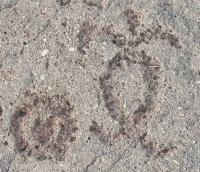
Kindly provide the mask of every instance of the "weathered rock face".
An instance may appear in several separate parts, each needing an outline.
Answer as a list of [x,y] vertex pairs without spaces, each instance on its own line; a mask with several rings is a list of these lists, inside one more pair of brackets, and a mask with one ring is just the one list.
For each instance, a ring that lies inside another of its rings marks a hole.
[[0,5],[0,160],[0,171],[94,171],[107,171],[111,172],[126,171],[198,171],[199,157],[198,153],[200,100],[200,46],[200,2],[196,1],[168,0],[141,1],[137,0],[47,0],[42,1],[18,0],[1,0]]

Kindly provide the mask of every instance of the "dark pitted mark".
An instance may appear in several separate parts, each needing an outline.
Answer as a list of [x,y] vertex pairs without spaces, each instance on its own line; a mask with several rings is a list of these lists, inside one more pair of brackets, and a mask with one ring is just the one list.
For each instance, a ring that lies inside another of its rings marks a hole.
[[71,115],[74,109],[74,107],[67,99],[66,95],[44,96],[39,96],[35,93],[31,93],[30,91],[26,91],[24,95],[26,101],[21,100],[21,104],[16,108],[12,119],[10,128],[11,132],[15,139],[15,148],[18,152],[24,156],[32,156],[39,160],[52,159],[59,160],[63,160],[66,152],[72,142],[73,142],[77,139],[75,134],[78,130],[76,123],[76,119],[72,118]]
[[168,146],[164,146],[157,151],[157,157],[159,157],[163,158],[169,154],[171,154],[169,153],[176,149],[178,148],[175,146],[170,146],[172,145]]
[[108,27],[104,27],[102,31],[107,34],[113,36],[113,43],[117,45],[119,47],[123,47],[126,45],[130,46],[131,47],[137,47],[143,43],[148,44],[154,39],[160,39],[168,41],[171,46],[177,48],[175,49],[180,49],[181,47],[181,43],[178,36],[174,33],[173,32],[172,30],[165,28],[160,24],[158,22],[151,27],[141,31],[136,32],[136,28],[140,25],[139,20],[138,13],[132,10],[129,9],[124,12],[125,16],[126,14],[128,24],[130,25],[129,29],[132,33],[133,36],[129,38],[126,38],[123,34],[123,33],[116,32],[117,29],[115,28],[114,30],[113,26]]
[[131,35],[136,35],[136,28],[140,25],[139,18],[139,14],[133,10],[131,9],[129,9],[123,12],[127,19],[127,23],[129,24],[129,31],[133,34]]
[[144,140],[147,135],[147,132],[145,133],[141,136],[140,135],[140,140]]
[[88,6],[92,7],[96,7],[101,10],[103,9],[103,0],[84,0],[82,1],[88,5]]
[[76,137],[71,137],[70,140],[72,142],[74,142],[76,139]]
[[146,156],[148,157],[152,157],[153,156],[155,158],[163,158],[172,152],[174,150],[178,148],[176,146],[172,146],[171,143],[169,146],[165,146],[162,144],[159,145],[155,140],[153,141],[149,141],[147,138],[146,140],[147,134],[148,133],[144,133],[140,138],[140,140],[142,147],[146,152]]
[[76,127],[72,128],[71,131],[72,133],[76,133],[78,130],[78,128]]
[[81,53],[86,54],[86,49],[89,49],[89,45],[91,40],[92,40],[92,38],[96,32],[97,30],[97,26],[95,25],[93,25],[88,22],[84,22],[83,25],[83,26],[79,33],[77,37],[78,37],[79,41],[79,45],[78,49]]
[[22,117],[26,115],[26,112],[21,110],[19,112],[19,116]]
[[177,48],[177,49],[181,48],[180,42],[177,36],[176,35],[166,31],[164,32],[160,35],[160,37],[161,39],[166,40],[170,43],[171,46]]
[[71,1],[72,0],[57,0],[58,3],[59,1],[60,6],[64,6],[68,5]]
[[126,45],[126,40],[125,35],[116,31],[117,30],[112,28],[114,27],[104,27],[106,28],[102,28],[102,31],[109,35],[111,35],[113,38],[113,43],[119,47],[124,47],[122,46]]
[[157,143],[150,141],[152,142],[147,142],[144,140],[143,139],[141,143],[143,148],[143,150],[144,148],[146,152],[146,156],[149,157],[153,156],[155,154],[156,150]]
[[159,156],[163,157],[171,150],[167,147],[163,149],[158,152],[158,156]]
[[113,34],[113,43],[117,45],[119,47],[123,47],[126,43],[126,38],[121,34]]
[[3,112],[3,110],[1,106],[0,107],[0,116],[2,116]]
[[152,27],[142,31],[135,35],[133,40],[130,40],[128,44],[129,46],[133,46],[138,47],[140,44],[144,43],[148,44],[154,39],[158,39],[167,40],[170,44],[171,46],[176,48],[179,49],[181,48],[181,44],[179,39],[174,32],[173,34],[172,31],[168,29],[164,29],[161,25],[158,24]]
[[135,36],[133,41],[132,39],[129,43],[130,46],[136,46],[136,47],[140,45],[141,43],[145,43],[147,44],[153,39],[158,39],[160,34],[161,34],[162,28],[162,26],[158,24],[157,25],[152,27],[153,28],[149,28],[145,30],[141,31],[136,35]]
[[4,143],[4,146],[7,146],[8,144],[8,142],[6,140]]
[[91,132],[95,134],[93,135],[96,135],[99,139],[101,142],[106,144],[109,143],[109,139],[110,139],[108,134],[106,134],[103,128],[103,126],[100,126],[96,121],[92,121],[92,124],[89,129],[90,131]]
[[141,142],[142,146],[146,151],[147,158],[148,157],[154,156],[152,157],[157,158],[163,158],[168,155],[174,150],[178,148],[175,146],[168,145],[170,146],[157,145],[159,144],[157,143],[152,141],[148,142],[147,140],[142,140]]
[[47,71],[49,68],[49,64],[50,66],[49,61],[50,60],[46,60],[45,67]]

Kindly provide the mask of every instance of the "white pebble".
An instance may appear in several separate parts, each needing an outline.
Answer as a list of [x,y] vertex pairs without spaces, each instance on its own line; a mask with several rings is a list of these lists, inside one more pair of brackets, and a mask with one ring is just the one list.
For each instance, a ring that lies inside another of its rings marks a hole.
[[69,50],[71,52],[75,51],[75,48],[74,47],[70,47]]
[[181,107],[176,108],[179,110],[180,110],[184,109]]
[[41,80],[44,80],[45,78],[44,74],[43,76],[42,74],[40,77]]
[[49,52],[48,48],[47,50],[46,48],[42,53],[41,55],[44,56],[46,56]]
[[103,45],[106,46],[108,44],[105,42],[103,42]]

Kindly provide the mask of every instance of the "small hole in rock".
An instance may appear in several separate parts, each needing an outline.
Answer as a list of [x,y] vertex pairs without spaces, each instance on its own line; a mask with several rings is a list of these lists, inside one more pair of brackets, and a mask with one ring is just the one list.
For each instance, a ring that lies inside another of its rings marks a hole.
[[71,132],[74,133],[79,129],[76,127],[75,127],[71,129]]
[[70,141],[73,142],[76,140],[76,137],[71,137]]
[[26,112],[22,111],[20,111],[19,114],[20,117],[24,117],[22,116],[26,115]]
[[1,105],[0,108],[0,116],[2,116],[3,111]]

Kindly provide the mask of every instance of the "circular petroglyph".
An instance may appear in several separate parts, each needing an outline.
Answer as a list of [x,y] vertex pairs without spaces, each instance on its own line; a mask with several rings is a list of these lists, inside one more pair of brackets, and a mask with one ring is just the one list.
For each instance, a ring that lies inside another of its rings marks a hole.
[[[92,124],[88,130],[98,137],[100,141],[109,145],[113,145],[123,137],[129,138],[125,140],[135,140],[142,145],[145,150],[153,150],[155,146],[155,143],[149,141],[146,136],[148,136],[148,128],[151,122],[150,122],[158,109],[159,105],[159,99],[163,91],[162,90],[165,86],[165,77],[159,60],[149,55],[146,51],[142,50],[142,44],[149,44],[154,40],[159,40],[167,41],[172,48],[179,49],[182,47],[178,34],[173,31],[163,24],[161,24],[157,21],[150,26],[146,26],[142,24],[140,19],[143,15],[132,9],[126,9],[123,13],[127,21],[128,29],[131,34],[127,35],[125,31],[120,30],[117,26],[103,27],[102,31],[104,34],[112,37],[112,42],[118,47],[118,52],[113,59],[111,59],[108,63],[107,71],[100,77],[100,86],[105,105],[111,118],[117,122],[119,127],[118,131],[116,133],[112,133],[106,130],[103,125],[99,125],[97,121],[92,121]],[[153,153],[156,151],[148,151]]]
[[119,123],[119,129],[118,133],[108,134],[104,131],[103,126],[99,126],[97,122],[93,122],[93,124],[90,128],[90,131],[94,133],[99,137],[101,141],[107,142],[112,145],[111,141],[114,142],[122,135],[131,138],[144,139],[146,135],[148,121],[152,118],[152,114],[154,111],[157,101],[157,97],[159,93],[161,86],[163,82],[161,68],[159,61],[151,57],[144,52],[133,51],[132,53],[128,53],[118,54],[109,62],[108,66],[107,71],[100,79],[100,85],[105,103],[106,108],[111,116],[111,118]]
[[39,160],[50,159],[59,160],[63,160],[65,154],[71,143],[76,140],[75,134],[78,129],[76,126],[76,119],[72,118],[71,115],[75,107],[70,103],[65,95],[43,96],[38,96],[38,94],[27,91],[25,94],[24,100],[22,102],[15,110],[13,117],[11,121],[11,132],[15,139],[15,147],[17,151],[25,156],[33,156]]

